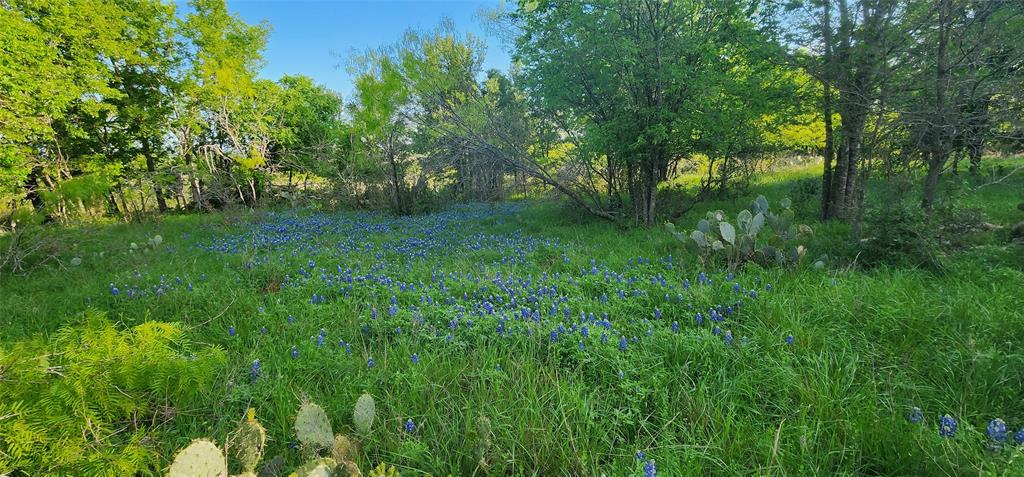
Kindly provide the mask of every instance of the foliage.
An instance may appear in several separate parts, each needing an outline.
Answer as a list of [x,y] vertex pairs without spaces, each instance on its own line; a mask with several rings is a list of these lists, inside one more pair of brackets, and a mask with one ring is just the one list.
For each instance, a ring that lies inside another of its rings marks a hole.
[[52,341],[38,339],[5,346],[0,352],[0,416],[0,472],[22,471],[30,474],[129,475],[151,468],[159,457],[152,443],[154,427],[150,424],[173,414],[173,406],[190,406],[204,395],[224,359],[223,350],[206,347],[195,349],[184,337],[184,329],[178,324],[147,322],[125,331],[117,330],[100,312],[86,312],[84,325],[63,327]]
[[[717,256],[725,259],[731,270],[748,261],[754,261],[764,265],[799,266],[806,253],[806,248],[798,242],[813,233],[808,225],[794,223],[794,213],[791,209],[791,202],[787,197],[779,201],[783,211],[776,213],[770,212],[767,198],[759,195],[752,203],[749,209],[742,210],[737,216],[735,224],[729,222],[725,213],[721,211],[707,212],[706,218],[699,221],[695,229],[689,232],[676,230],[672,223],[667,223],[668,230],[676,239],[682,242],[705,262]],[[822,256],[814,262],[814,268],[824,267],[826,258]]]
[[857,260],[866,266],[876,266],[884,264],[908,267],[922,267],[932,269],[942,269],[943,253],[939,244],[936,224],[929,215],[908,201],[891,201],[868,209],[864,221],[864,238],[860,239],[860,254]]

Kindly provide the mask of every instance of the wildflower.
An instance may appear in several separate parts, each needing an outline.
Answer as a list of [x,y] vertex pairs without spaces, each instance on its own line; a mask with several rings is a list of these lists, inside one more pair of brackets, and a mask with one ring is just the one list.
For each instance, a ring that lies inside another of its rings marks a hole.
[[704,320],[703,317],[704,316],[700,313],[696,313],[695,317],[695,321],[698,326],[702,325]]
[[994,418],[989,423],[986,430],[989,438],[996,442],[1000,443],[1005,441],[1008,433],[1006,424],[1002,419]]
[[656,477],[656,470],[655,461],[652,459],[645,463],[644,468],[644,473],[645,477]]
[[957,429],[957,421],[952,417],[948,415],[943,415],[940,419],[939,435],[943,437],[950,438],[954,437],[955,433]]
[[790,335],[787,336],[785,340],[786,344],[791,346],[794,344],[795,340],[794,336],[790,334]]
[[733,342],[733,336],[731,332],[732,331],[725,331],[723,338],[724,341],[726,345],[731,345]]
[[[621,370],[618,371],[618,376],[620,380],[623,380],[625,376],[624,377],[624,372]],[[1024,429],[1022,429],[1022,432],[1024,432]]]
[[411,360],[413,364],[418,364],[420,360],[419,356],[417,353],[413,353],[411,357]]
[[261,370],[261,364],[259,359],[257,359],[252,362],[250,377],[251,375],[251,381],[255,381],[259,377]]
[[919,407],[913,407],[911,411],[907,417],[909,422],[914,423],[912,424],[917,424],[923,421],[924,417],[923,412]]
[[373,358],[371,356],[367,361],[367,366],[368,368],[372,368],[375,366],[375,362]]
[[236,330],[234,326],[229,326],[228,333],[230,337],[234,337],[236,333]]
[[628,348],[628,344],[627,340],[625,336],[621,336],[619,342],[619,347],[621,351],[626,351]]
[[118,288],[112,283],[110,285],[110,290],[112,295],[115,296],[119,295],[120,292]]
[[741,287],[739,283],[737,282],[735,283],[734,283],[732,288],[734,293],[738,293],[741,291]]
[[679,325],[678,321],[673,321],[672,326],[672,330],[674,333],[678,333],[679,331]]
[[289,315],[287,319],[287,320],[289,324],[293,324],[295,320],[294,316],[290,315]]
[[583,351],[585,349],[585,345],[583,341],[580,341],[578,344],[578,346],[579,350]]
[[261,334],[268,334],[269,331],[267,327],[266,326],[262,326],[260,330]]
[[661,311],[659,308],[655,308],[653,315],[655,319],[660,319],[662,315]]
[[298,348],[293,346],[291,353],[292,358],[294,359],[298,358],[299,354]]
[[635,455],[637,460],[639,461],[643,461],[645,456],[644,452],[642,450],[638,450]]
[[412,419],[410,417],[405,423],[404,428],[406,432],[411,433],[415,431],[416,427],[416,425]]
[[766,284],[765,286],[765,290],[771,292],[773,288],[771,284]]
[[558,338],[558,334],[556,330],[552,330],[550,333],[550,342],[554,343],[555,342],[556,342]]
[[1016,444],[1020,445],[1024,445],[1024,427],[1023,427],[1017,431],[1014,435],[1014,440]]

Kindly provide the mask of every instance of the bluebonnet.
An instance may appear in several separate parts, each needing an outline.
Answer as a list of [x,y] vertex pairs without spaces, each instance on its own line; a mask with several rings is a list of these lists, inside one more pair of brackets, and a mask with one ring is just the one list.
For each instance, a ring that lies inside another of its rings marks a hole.
[[794,336],[790,334],[786,337],[785,341],[787,345],[793,345],[795,341],[795,340]]
[[230,337],[234,337],[236,334],[236,330],[234,326],[229,326],[228,333]]
[[261,368],[260,359],[255,359],[252,364],[250,375],[251,381],[255,381],[259,376],[261,372]]
[[772,285],[770,284],[766,284],[765,286],[765,290],[768,291],[772,291]]
[[375,366],[375,362],[373,358],[371,356],[367,361],[367,366],[368,368],[372,368]]
[[267,327],[266,326],[262,326],[260,330],[261,334],[267,334],[269,331]]
[[299,354],[299,350],[295,347],[293,346],[291,353],[292,358],[294,359],[298,358]]
[[1001,418],[994,418],[988,423],[986,430],[988,437],[994,441],[1000,443],[1006,441],[1008,432],[1006,424]]
[[110,289],[111,295],[116,296],[120,294],[120,292],[118,288],[112,283],[110,285]]
[[585,349],[585,345],[583,341],[579,341],[578,346],[579,350],[581,350],[581,351]]
[[412,419],[410,417],[405,423],[404,428],[406,432],[411,433],[415,431],[416,427],[416,425]]
[[600,339],[600,340],[602,344],[606,344],[608,341],[608,334],[604,332],[602,332]]
[[679,325],[678,321],[673,321],[672,326],[672,330],[674,333],[678,333],[679,331]]
[[637,450],[635,456],[637,461],[643,461],[645,456],[644,452],[642,450]]
[[558,334],[556,330],[552,330],[550,333],[550,342],[554,343],[555,342],[556,342],[558,338]]
[[660,319],[662,315],[661,311],[660,309],[656,307],[654,311],[653,315],[655,319]]
[[655,461],[652,459],[645,463],[644,468],[644,473],[645,477],[656,477],[656,470]]
[[[625,376],[623,371],[621,370],[618,371],[618,376],[620,380],[624,379]],[[1021,431],[1024,432],[1024,430]]]
[[1024,445],[1024,427],[1021,427],[1014,435],[1014,440],[1016,444],[1020,445]]
[[411,360],[413,364],[418,364],[420,360],[420,358],[418,354],[417,353],[413,353],[411,357]]
[[741,287],[739,283],[737,282],[735,283],[734,283],[732,288],[733,290],[733,292],[738,293],[741,291]]
[[917,424],[922,422],[924,418],[923,411],[918,407],[913,407],[911,411],[907,417],[908,421],[914,424]]
[[726,345],[731,345],[733,341],[733,336],[731,332],[732,331],[725,331],[723,338],[724,341]]
[[702,314],[698,312],[695,316],[695,321],[698,326],[703,325],[704,319]]
[[619,347],[621,351],[626,351],[628,347],[628,343],[626,337],[622,336],[619,341]]
[[958,426],[957,421],[952,417],[948,415],[944,415],[940,417],[939,435],[943,437],[950,438],[954,437],[956,431]]
[[295,320],[294,316],[290,315],[287,318],[287,320],[289,324],[293,324]]

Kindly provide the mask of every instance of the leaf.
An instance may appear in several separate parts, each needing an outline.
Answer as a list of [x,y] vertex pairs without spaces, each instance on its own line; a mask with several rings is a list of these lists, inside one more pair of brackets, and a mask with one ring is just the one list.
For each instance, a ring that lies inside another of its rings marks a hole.
[[737,224],[741,232],[747,233],[749,230],[750,223],[752,219],[752,213],[748,210],[744,209],[738,214],[737,219]]
[[736,232],[734,228],[730,223],[726,222],[721,222],[719,225],[721,235],[723,239],[727,242],[731,244],[735,244],[736,236]]
[[789,209],[791,207],[792,203],[791,199],[787,198],[783,198],[780,202],[781,207],[785,209]]
[[705,219],[701,219],[697,225],[697,229],[705,234],[705,235],[710,234],[711,227],[709,221]]

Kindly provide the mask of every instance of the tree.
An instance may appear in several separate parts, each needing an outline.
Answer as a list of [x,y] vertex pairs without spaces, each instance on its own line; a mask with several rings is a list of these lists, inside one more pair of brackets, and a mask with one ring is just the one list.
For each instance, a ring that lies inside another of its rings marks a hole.
[[[625,2],[607,1],[582,2],[534,1],[521,3],[521,10],[511,16],[522,32],[516,42],[516,59],[523,64],[526,91],[537,100],[546,115],[576,130],[564,134],[580,137],[596,159],[604,158],[610,179],[620,170],[637,221],[650,225],[654,222],[658,184],[667,179],[672,164],[704,149],[711,154],[734,154],[740,148],[720,147],[712,139],[764,114],[764,101],[748,101],[749,94],[771,84],[767,79],[771,70],[765,62],[773,43],[759,32],[751,18],[754,4],[738,0],[660,2],[653,0],[641,0]],[[755,136],[743,133],[733,137],[744,142]],[[616,182],[609,180],[609,193]]]

